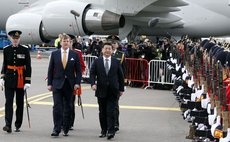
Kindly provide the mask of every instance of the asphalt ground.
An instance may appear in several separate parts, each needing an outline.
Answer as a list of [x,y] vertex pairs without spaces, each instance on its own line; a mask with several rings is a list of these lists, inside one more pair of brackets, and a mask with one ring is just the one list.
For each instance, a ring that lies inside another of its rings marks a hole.
[[[23,124],[19,133],[13,132],[9,134],[1,130],[5,124],[4,119],[4,105],[5,101],[4,92],[0,90],[0,142],[94,142],[109,141],[105,138],[99,138],[100,130],[97,101],[93,91],[90,88],[90,84],[82,84],[83,88],[83,92],[82,97],[85,119],[82,118],[80,107],[76,105],[76,116],[74,130],[70,131],[68,137],[60,136],[56,138],[50,136],[53,128],[52,113],[52,94],[48,91],[45,79],[47,74],[48,64],[48,56],[41,56],[41,60],[36,58],[36,53],[32,53],[32,79],[31,88],[27,90],[29,103],[31,107],[29,110],[30,114],[31,128],[29,128],[26,111],[26,108],[24,111],[24,119]],[[189,124],[185,121],[183,119],[176,100],[171,91],[155,90],[152,89],[146,90],[138,88],[133,88],[127,87],[127,88],[124,94],[120,99],[120,130],[111,141],[124,142],[186,142],[191,141],[184,138],[188,133]],[[2,52],[0,52],[0,66],[2,66]],[[47,53],[43,54],[47,55]]]

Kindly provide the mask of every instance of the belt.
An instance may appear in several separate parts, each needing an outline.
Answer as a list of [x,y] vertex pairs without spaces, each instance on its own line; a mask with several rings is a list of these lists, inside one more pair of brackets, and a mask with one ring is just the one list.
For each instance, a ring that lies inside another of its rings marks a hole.
[[24,83],[23,72],[24,66],[9,66],[8,64],[7,68],[10,69],[12,69],[17,70],[18,74],[18,81],[17,88],[23,88],[24,87]]

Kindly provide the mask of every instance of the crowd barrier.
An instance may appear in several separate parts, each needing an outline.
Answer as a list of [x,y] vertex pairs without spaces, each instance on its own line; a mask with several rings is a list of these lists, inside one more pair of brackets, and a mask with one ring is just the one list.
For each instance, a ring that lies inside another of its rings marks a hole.
[[172,79],[171,78],[171,73],[167,68],[167,62],[164,60],[151,60],[148,65],[149,65],[149,73],[148,84],[147,88],[148,87],[152,86],[149,84],[153,83],[164,84],[168,84],[173,85],[174,83]]
[[97,56],[85,55],[83,55],[83,59],[86,67],[85,72],[85,74],[81,77],[85,78],[89,78],[90,76],[89,77],[90,73],[90,69],[92,65],[92,63],[93,63],[96,58],[97,60]]
[[127,81],[138,82],[142,82],[146,84],[147,86],[148,78],[148,61],[144,59],[130,58],[126,58],[125,61],[125,79],[126,77]]
[[[164,60],[151,60],[149,63],[148,61],[144,59],[132,58],[126,58],[125,61],[125,78],[130,82],[141,82],[145,84],[146,88],[149,87],[151,87],[152,84],[168,84],[173,85],[173,81],[171,79],[171,74],[167,68],[167,62]],[[83,78],[89,78],[90,70],[92,64],[97,57],[98,56],[84,55],[83,54],[83,58],[86,66],[86,72],[83,76]]]

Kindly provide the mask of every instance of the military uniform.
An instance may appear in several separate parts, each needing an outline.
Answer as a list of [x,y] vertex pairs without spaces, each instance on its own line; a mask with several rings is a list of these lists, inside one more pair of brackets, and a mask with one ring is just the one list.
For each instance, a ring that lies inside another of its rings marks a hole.
[[[5,107],[5,121],[6,125],[3,129],[4,131],[11,132],[11,128],[13,112],[13,105],[14,93],[16,93],[16,103],[17,107],[16,112],[16,117],[15,126],[18,131],[21,126],[23,118],[24,98],[24,85],[26,84],[30,84],[31,82],[31,60],[28,48],[25,47],[19,44],[16,48],[12,45],[6,46],[3,50],[3,64],[1,74],[3,75],[0,77],[4,78],[5,82],[5,96],[6,100]],[[17,35],[17,31],[16,33],[12,33]]]
[[115,57],[118,61],[119,59],[121,66],[122,64],[123,73],[125,73],[125,64],[124,66],[125,60],[124,62],[125,58],[125,53],[121,51],[117,50],[116,51],[116,52],[112,54],[114,58]]

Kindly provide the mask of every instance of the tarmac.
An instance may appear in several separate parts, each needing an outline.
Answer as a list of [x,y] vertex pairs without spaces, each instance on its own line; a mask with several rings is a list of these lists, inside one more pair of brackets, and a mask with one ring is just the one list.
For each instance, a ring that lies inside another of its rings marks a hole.
[[[49,53],[42,54],[41,59],[36,59],[36,52],[31,53],[32,61],[32,77],[31,88],[28,89],[28,100],[31,108],[29,109],[31,128],[29,128],[27,117],[26,109],[24,109],[24,118],[20,133],[13,132],[9,134],[1,130],[5,124],[4,119],[4,105],[5,101],[4,92],[0,90],[0,142],[95,142],[108,141],[106,138],[99,138],[100,130],[97,100],[89,84],[82,84],[83,88],[82,100],[85,119],[83,119],[80,107],[76,105],[76,116],[74,130],[70,131],[68,137],[60,136],[56,138],[50,136],[53,128],[52,107],[52,93],[47,90],[47,84],[45,80],[47,75],[48,65],[48,57]],[[190,142],[184,138],[188,135],[189,125],[182,117],[178,103],[171,91],[165,90],[144,89],[127,87],[127,88],[124,94],[120,99],[120,130],[116,133],[115,138],[109,141],[123,142]],[[2,58],[3,60],[2,52],[0,52],[0,66],[2,66]],[[14,128],[14,122],[13,120],[12,128]],[[15,120],[15,113],[14,118]]]

